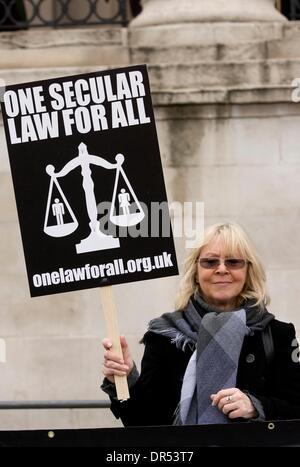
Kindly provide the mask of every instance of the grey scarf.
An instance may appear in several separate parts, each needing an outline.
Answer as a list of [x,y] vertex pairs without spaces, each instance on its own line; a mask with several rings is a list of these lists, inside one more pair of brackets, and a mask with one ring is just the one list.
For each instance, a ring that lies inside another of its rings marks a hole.
[[183,350],[188,346],[194,351],[187,366],[182,386],[180,402],[175,414],[175,424],[195,424],[228,423],[229,419],[215,407],[211,405],[210,395],[224,389],[236,386],[236,380],[239,358],[243,342],[245,336],[256,331],[262,331],[274,317],[266,310],[250,307],[253,303],[249,301],[244,303],[242,308],[229,312],[223,312],[219,309],[205,303],[199,295],[195,294],[190,300],[186,309],[164,314],[159,318],[150,321],[148,331],[164,335],[170,338],[172,343]]

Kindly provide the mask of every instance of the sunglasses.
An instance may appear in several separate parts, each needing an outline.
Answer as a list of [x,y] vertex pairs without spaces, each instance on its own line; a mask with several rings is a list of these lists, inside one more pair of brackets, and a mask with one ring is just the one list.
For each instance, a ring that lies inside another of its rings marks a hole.
[[227,258],[223,261],[219,258],[200,258],[199,257],[198,262],[202,268],[207,269],[215,269],[219,267],[221,263],[224,263],[225,267],[229,269],[235,270],[244,268],[249,261],[242,259],[231,258]]

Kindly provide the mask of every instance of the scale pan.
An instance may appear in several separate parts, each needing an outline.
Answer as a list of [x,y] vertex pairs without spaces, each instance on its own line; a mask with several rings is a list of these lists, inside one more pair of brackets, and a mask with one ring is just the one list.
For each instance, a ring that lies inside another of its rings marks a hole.
[[69,235],[74,232],[77,228],[78,226],[78,222],[73,222],[69,223],[60,225],[47,226],[44,228],[44,232],[48,235],[52,237],[63,237]]
[[136,225],[142,221],[145,216],[144,212],[141,212],[137,213],[117,215],[114,215],[110,216],[110,220],[113,224],[124,227],[128,227],[131,226]]

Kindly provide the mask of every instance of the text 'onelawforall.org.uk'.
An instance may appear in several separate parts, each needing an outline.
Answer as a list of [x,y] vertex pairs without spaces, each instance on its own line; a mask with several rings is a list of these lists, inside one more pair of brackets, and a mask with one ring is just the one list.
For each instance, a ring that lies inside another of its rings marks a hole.
[[36,288],[61,284],[66,283],[71,283],[108,277],[125,274],[131,274],[142,271],[146,273],[158,269],[173,267],[173,264],[170,253],[164,252],[162,254],[140,258],[130,259],[125,262],[122,258],[115,259],[111,262],[102,264],[94,265],[86,264],[85,266],[74,268],[60,268],[55,271],[36,274],[32,277],[33,284]]

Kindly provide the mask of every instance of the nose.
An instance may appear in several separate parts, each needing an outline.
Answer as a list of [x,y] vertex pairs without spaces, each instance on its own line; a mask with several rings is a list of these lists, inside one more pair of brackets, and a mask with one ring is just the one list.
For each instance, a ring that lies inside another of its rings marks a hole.
[[218,267],[215,272],[221,274],[225,274],[229,272],[226,266],[225,265],[224,261],[221,261],[219,266]]

